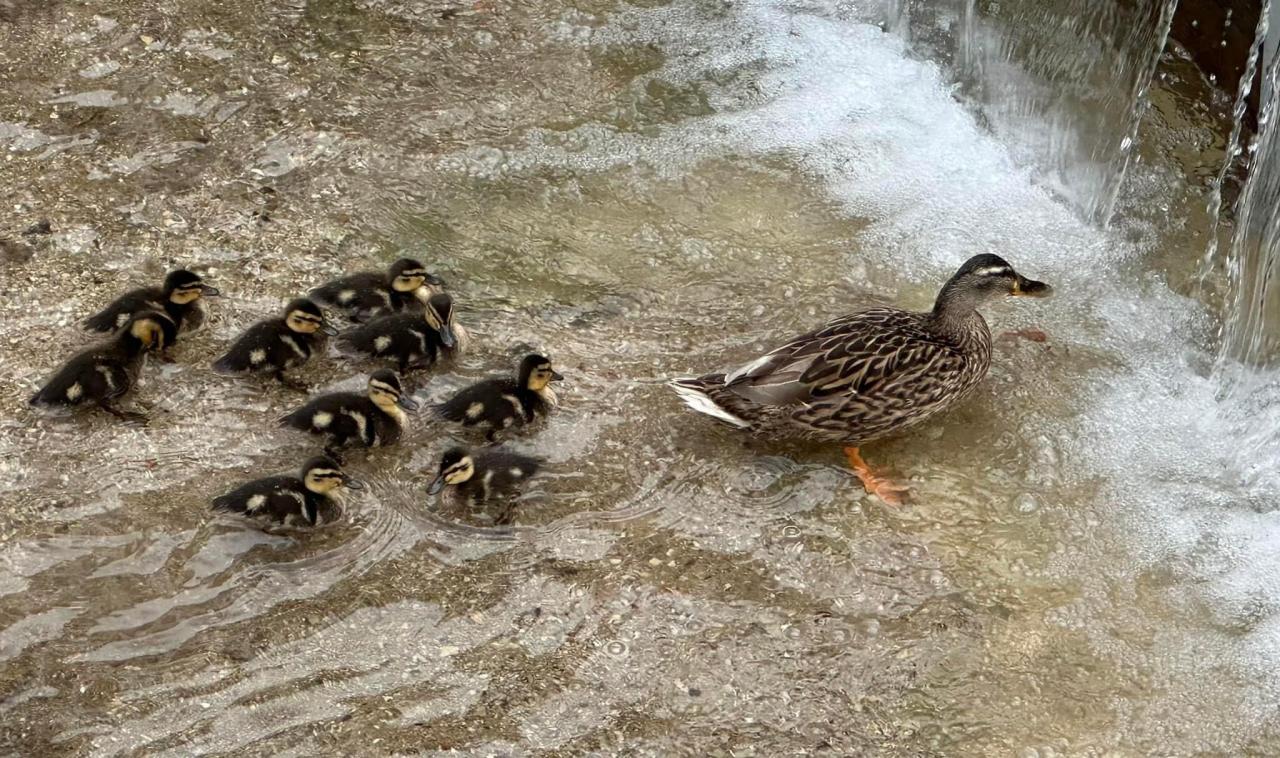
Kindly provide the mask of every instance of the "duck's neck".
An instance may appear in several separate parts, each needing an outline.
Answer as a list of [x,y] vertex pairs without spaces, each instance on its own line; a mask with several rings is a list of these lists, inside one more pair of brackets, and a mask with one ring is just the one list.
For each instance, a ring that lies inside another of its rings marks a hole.
[[973,334],[975,328],[985,331],[985,321],[976,309],[983,303],[983,298],[971,288],[959,287],[954,279],[946,284],[940,292],[930,315],[931,323],[936,331],[958,338],[964,338]]

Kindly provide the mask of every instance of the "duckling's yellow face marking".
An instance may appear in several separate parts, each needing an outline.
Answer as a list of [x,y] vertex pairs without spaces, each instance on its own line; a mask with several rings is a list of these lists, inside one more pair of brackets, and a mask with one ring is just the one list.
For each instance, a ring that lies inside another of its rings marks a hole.
[[329,493],[343,485],[344,477],[341,472],[333,469],[319,468],[307,471],[304,483],[307,489],[313,492],[321,494]]
[[323,325],[323,319],[311,313],[301,310],[294,310],[289,313],[286,320],[286,324],[291,331],[306,334],[311,334],[321,329]]
[[396,388],[384,382],[375,379],[370,381],[368,385],[368,398],[383,411],[397,418],[401,418],[403,413],[398,406],[401,398],[401,392]]
[[149,318],[143,318],[135,321],[130,328],[131,335],[142,343],[145,349],[152,350],[162,350],[165,346],[164,331],[160,324]]
[[442,476],[446,484],[451,485],[455,485],[464,483],[470,480],[474,475],[474,464],[471,456],[466,456],[450,467],[443,472]]
[[427,304],[424,314],[426,322],[433,330],[438,331],[442,330],[444,323],[440,315],[433,305]]
[[550,382],[556,378],[556,373],[549,362],[538,366],[531,372],[528,382],[528,388],[536,392],[540,392],[546,388]]
[[187,304],[195,301],[201,298],[204,292],[204,288],[202,284],[197,283],[177,288],[172,291],[169,298],[171,302],[178,304]]
[[426,281],[426,272],[421,270],[416,269],[404,271],[392,281],[392,286],[396,291],[403,292],[412,292],[421,288]]

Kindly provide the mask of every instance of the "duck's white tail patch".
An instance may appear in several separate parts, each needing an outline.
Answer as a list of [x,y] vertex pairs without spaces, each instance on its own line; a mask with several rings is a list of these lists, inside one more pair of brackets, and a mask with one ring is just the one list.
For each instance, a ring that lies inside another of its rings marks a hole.
[[746,421],[730,413],[720,406],[702,391],[681,382],[688,380],[674,379],[667,384],[678,394],[685,404],[693,410],[713,417],[740,428],[747,428],[751,425]]

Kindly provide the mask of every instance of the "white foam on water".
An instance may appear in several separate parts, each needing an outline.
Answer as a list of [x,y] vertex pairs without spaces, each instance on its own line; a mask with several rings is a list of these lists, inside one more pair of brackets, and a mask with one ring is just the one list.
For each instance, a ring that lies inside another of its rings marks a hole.
[[[594,33],[596,44],[651,42],[665,50],[669,62],[652,77],[706,84],[714,115],[689,120],[653,135],[620,135],[597,124],[563,135],[537,137],[527,153],[507,156],[506,168],[547,161],[586,172],[643,163],[660,174],[678,174],[700,159],[717,155],[783,156],[809,173],[850,215],[868,219],[859,254],[880,258],[914,281],[937,281],[969,254],[990,250],[1006,257],[1022,270],[1058,284],[1059,296],[1042,310],[1044,327],[1067,344],[1105,357],[1109,367],[1091,370],[1088,385],[1063,389],[1078,414],[1072,421],[1046,419],[1069,453],[1049,473],[1067,486],[1101,487],[1096,507],[1128,541],[1133,575],[1151,567],[1172,568],[1175,579],[1166,599],[1185,613],[1160,632],[1179,674],[1208,673],[1218,666],[1261,667],[1244,720],[1274,712],[1277,680],[1272,670],[1280,655],[1280,393],[1275,375],[1263,376],[1247,403],[1223,404],[1218,386],[1203,374],[1209,358],[1199,351],[1209,322],[1202,305],[1174,293],[1159,275],[1141,273],[1145,247],[1082,222],[1010,157],[1010,150],[977,125],[936,63],[913,58],[902,41],[872,25],[840,17],[834,6],[741,0],[714,12],[682,6],[628,11]],[[1063,563],[1063,572],[1106,572],[1078,556]],[[1101,594],[1092,594],[1095,605],[1112,602]],[[710,81],[733,81],[717,89]]]

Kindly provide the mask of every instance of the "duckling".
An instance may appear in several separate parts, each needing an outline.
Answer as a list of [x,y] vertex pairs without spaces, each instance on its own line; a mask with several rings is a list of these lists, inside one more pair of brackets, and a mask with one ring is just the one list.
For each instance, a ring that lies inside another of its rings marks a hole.
[[432,406],[437,416],[450,421],[459,422],[468,427],[483,423],[488,425],[487,440],[494,442],[499,432],[513,425],[523,426],[533,422],[537,416],[547,414],[558,402],[554,389],[550,387],[550,382],[563,380],[563,376],[554,370],[549,359],[539,354],[529,354],[521,361],[515,378],[503,377],[485,380],[464,389],[444,403]]
[[219,296],[219,290],[204,283],[200,276],[190,271],[181,269],[170,272],[166,277],[161,287],[138,288],[125,293],[99,312],[84,320],[85,327],[91,331],[112,332],[126,324],[134,313],[147,310],[157,310],[166,312],[177,325],[179,330],[192,330],[204,322],[204,312],[199,302],[202,297]]
[[89,402],[123,420],[142,420],[142,414],[123,412],[111,403],[124,396],[134,385],[148,352],[161,350],[177,335],[177,325],[167,314],[159,311],[141,311],[132,315],[113,339],[79,353],[64,364],[30,400],[31,405],[42,406],[63,405],[74,406]]
[[518,493],[519,487],[540,469],[545,460],[498,449],[490,449],[474,453],[462,448],[454,447],[445,452],[441,460],[438,475],[429,487],[428,494],[434,496],[445,490],[444,499],[453,503],[472,507],[493,499],[509,499]]
[[265,320],[254,324],[239,337],[226,354],[212,364],[216,372],[224,374],[265,371],[271,371],[280,383],[295,389],[303,389],[302,385],[284,376],[286,370],[303,365],[325,341],[325,335],[335,335],[338,331],[326,319],[322,310],[308,298],[298,298],[289,302],[284,311],[284,317]]
[[404,395],[401,383],[395,372],[389,369],[380,369],[370,376],[367,385],[367,394],[348,392],[326,394],[315,398],[297,410],[281,418],[281,425],[328,437],[325,453],[341,463],[340,450],[350,442],[365,447],[394,445],[399,439],[407,419],[405,411],[415,411],[419,405],[411,398]]
[[298,476],[284,475],[271,476],[251,481],[213,500],[211,505],[214,510],[241,514],[259,520],[293,525],[300,521],[311,526],[316,526],[322,507],[341,505],[343,490],[363,490],[364,484],[344,473],[334,461],[325,457],[315,457],[306,462]]
[[454,321],[455,310],[452,298],[446,293],[438,293],[429,298],[423,313],[399,313],[384,315],[344,333],[339,341],[354,351],[377,357],[393,357],[397,359],[400,373],[405,373],[412,368],[428,367],[434,364],[442,354],[447,357],[463,351],[469,340],[466,330]]
[[310,296],[318,302],[343,310],[354,321],[361,322],[383,312],[395,312],[403,310],[407,307],[419,305],[418,292],[425,287],[433,293],[445,283],[442,279],[428,272],[418,260],[403,258],[393,262],[386,272],[367,271],[340,278],[313,289]]

